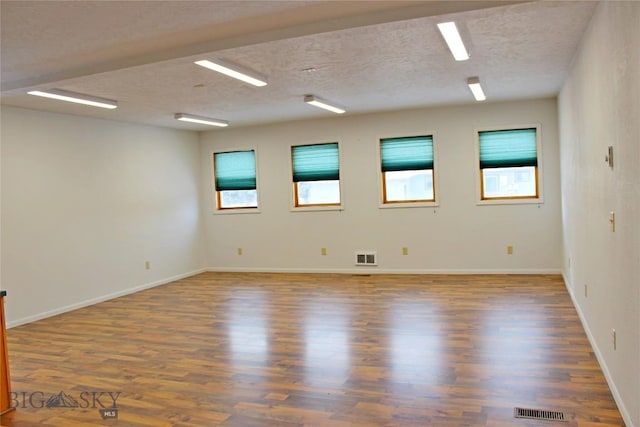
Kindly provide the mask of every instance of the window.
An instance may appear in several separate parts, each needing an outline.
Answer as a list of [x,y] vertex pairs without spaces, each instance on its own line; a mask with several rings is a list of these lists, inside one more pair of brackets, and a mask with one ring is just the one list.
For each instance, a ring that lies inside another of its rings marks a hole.
[[214,168],[216,199],[216,206],[218,210],[228,209],[249,208],[257,208],[256,163],[254,150],[240,151],[218,153],[214,153]]
[[538,180],[538,127],[529,128],[482,131],[478,132],[479,149],[480,185],[480,200],[519,199],[531,199],[539,197]]
[[339,165],[338,143],[321,144],[294,146],[292,148],[294,207],[311,206],[340,206]]
[[433,136],[415,136],[411,137],[385,138],[380,140],[382,181],[382,200],[384,204],[415,202],[435,202],[434,177],[433,171],[434,165]]

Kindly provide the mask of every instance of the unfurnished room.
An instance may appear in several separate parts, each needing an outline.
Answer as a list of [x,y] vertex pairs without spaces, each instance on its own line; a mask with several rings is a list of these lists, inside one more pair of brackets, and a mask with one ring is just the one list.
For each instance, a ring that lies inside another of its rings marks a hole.
[[0,1],[1,104],[0,111],[0,425],[4,427],[208,427],[212,426],[263,427],[507,427],[640,427],[640,1],[340,1],[159,1]]

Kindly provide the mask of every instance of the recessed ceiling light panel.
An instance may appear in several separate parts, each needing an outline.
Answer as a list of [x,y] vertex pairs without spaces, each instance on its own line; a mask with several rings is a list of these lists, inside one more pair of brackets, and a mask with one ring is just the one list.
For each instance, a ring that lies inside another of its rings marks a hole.
[[209,60],[203,60],[195,61],[195,64],[226,75],[258,87],[267,86],[266,77],[238,65],[232,64],[226,61],[217,59],[213,61]]
[[463,61],[469,59],[469,55],[459,33],[455,22],[446,22],[437,24],[438,28],[442,35],[456,61]]
[[476,101],[482,101],[486,100],[486,97],[478,77],[470,77],[472,78],[468,78],[467,83]]
[[174,117],[178,120],[188,122],[208,125],[212,126],[225,127],[229,125],[228,121],[218,119],[210,118],[202,116],[198,116],[184,113],[176,113]]
[[50,89],[48,90],[35,90],[27,92],[28,94],[43,97],[69,102],[77,103],[101,108],[114,109],[118,106],[117,101],[69,91],[58,89]]
[[337,105],[317,97],[313,95],[305,95],[304,100],[308,104],[331,111],[335,113],[340,114],[345,113],[345,109]]

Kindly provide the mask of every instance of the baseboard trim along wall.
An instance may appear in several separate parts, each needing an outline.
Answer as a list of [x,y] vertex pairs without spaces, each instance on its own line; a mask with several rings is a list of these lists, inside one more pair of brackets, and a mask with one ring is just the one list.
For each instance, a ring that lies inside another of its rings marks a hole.
[[199,269],[194,271],[178,275],[152,282],[144,284],[123,290],[87,300],[72,304],[59,308],[8,322],[6,326],[8,329],[57,315],[96,304],[123,296],[141,291],[147,289],[162,285],[208,271],[208,269]]
[[536,274],[554,274],[561,275],[562,271],[556,268],[542,269],[387,269],[371,266],[354,268],[342,269],[284,268],[255,268],[233,267],[211,267],[206,270],[210,272],[263,273],[315,273],[338,274],[360,274],[364,275],[375,274],[448,274],[452,275],[481,274],[511,274],[515,275]]
[[562,275],[569,294],[592,348],[602,370],[616,403],[625,423],[629,427],[636,427],[633,423],[630,415],[617,389],[601,351],[598,346],[590,329],[589,325],[573,292],[573,287],[566,276],[563,271]]

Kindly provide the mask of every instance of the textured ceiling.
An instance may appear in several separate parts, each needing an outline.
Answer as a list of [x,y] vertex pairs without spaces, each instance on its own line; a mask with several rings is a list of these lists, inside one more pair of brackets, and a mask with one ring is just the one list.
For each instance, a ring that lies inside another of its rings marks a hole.
[[[1,49],[2,103],[26,108],[98,117],[184,129],[210,128],[176,121],[173,116],[177,111],[227,120],[236,126],[332,115],[302,102],[304,94],[314,94],[345,106],[349,114],[415,107],[474,102],[466,84],[467,77],[479,76],[490,101],[552,96],[558,92],[579,42],[597,3],[589,1],[500,2],[492,1],[281,1],[1,1]],[[193,60],[220,57],[268,75],[268,87],[257,88],[194,65]],[[29,89],[63,89],[119,100],[118,110],[97,109],[25,95]],[[467,62],[454,61],[435,25],[446,20],[456,20],[471,56]]]

